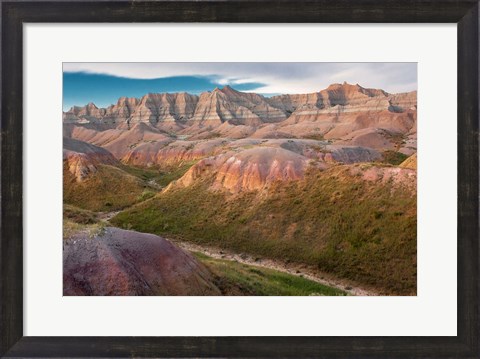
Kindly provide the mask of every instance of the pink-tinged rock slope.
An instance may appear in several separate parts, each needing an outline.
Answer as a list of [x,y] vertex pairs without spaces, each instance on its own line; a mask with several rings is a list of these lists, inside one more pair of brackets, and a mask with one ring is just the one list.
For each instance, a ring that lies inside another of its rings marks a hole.
[[203,159],[191,167],[189,171],[172,186],[190,186],[198,181],[214,179],[211,185],[212,189],[225,189],[233,194],[242,191],[260,190],[267,187],[275,181],[287,181],[303,179],[309,166],[317,168],[324,169],[335,163],[351,164],[358,162],[371,162],[381,159],[381,154],[377,151],[367,148],[348,146],[329,145],[322,141],[310,140],[298,140],[274,139],[266,140],[244,139],[225,144],[221,153]]
[[249,149],[236,153],[231,152],[214,157],[204,159],[192,167],[177,183],[184,186],[190,186],[198,179],[210,174],[214,174],[213,188],[224,188],[232,192],[238,192],[242,190],[257,190],[274,181],[288,181],[303,178],[306,169],[308,164],[308,159],[303,156],[281,148],[263,147]]
[[391,167],[375,166],[359,164],[356,164],[349,167],[350,176],[359,177],[367,181],[385,184],[390,183],[395,187],[401,187],[409,189],[411,194],[416,194],[417,182],[417,171],[413,169],[401,167]]
[[196,141],[185,141],[179,140],[172,142],[150,142],[139,145],[127,152],[122,158],[122,162],[133,165],[140,166],[155,166],[173,165],[188,161],[188,162],[204,158],[221,152],[223,144],[227,141],[219,139],[214,140]]
[[66,136],[100,146],[106,149],[114,155],[119,160],[128,153],[132,149],[145,143],[157,143],[166,144],[173,141],[172,138],[149,125],[145,123],[137,123],[129,129],[111,129],[99,131],[81,126],[75,126],[71,127]]
[[115,165],[119,163],[110,152],[100,147],[84,142],[69,138],[63,137],[63,156],[64,164],[70,173],[75,176],[76,180],[80,182],[90,174],[95,173],[98,165],[103,164]]
[[[121,161],[138,166],[158,166],[175,164],[220,155],[236,146],[236,140],[257,140],[251,146],[258,146],[261,141],[293,139],[298,141],[318,140],[320,146],[328,145],[332,151],[320,151],[316,159],[324,163],[335,162],[349,163],[355,158],[354,162],[376,160],[385,151],[393,151],[411,155],[417,151],[417,114],[416,91],[400,94],[391,94],[379,89],[371,89],[345,83],[331,85],[326,89],[312,94],[284,95],[267,98],[257,94],[237,91],[228,86],[196,96],[184,93],[174,94],[148,94],[139,99],[122,97],[116,104],[102,110],[90,103],[83,108],[75,107],[64,115],[64,132],[65,136],[91,143],[106,149]],[[339,157],[339,148],[343,148],[343,154]]]

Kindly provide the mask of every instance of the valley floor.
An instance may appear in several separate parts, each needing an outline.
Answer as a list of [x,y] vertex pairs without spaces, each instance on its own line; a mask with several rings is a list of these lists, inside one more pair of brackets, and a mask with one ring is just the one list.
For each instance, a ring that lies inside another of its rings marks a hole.
[[[165,282],[160,289],[155,287],[155,279],[156,261],[147,259],[149,269],[147,271],[149,278],[144,278],[144,264],[138,263],[137,250],[143,259],[146,255],[145,250],[151,254],[149,240],[151,235],[109,227],[108,218],[116,213],[99,213],[99,218],[105,218],[94,224],[83,225],[69,221],[64,222],[64,255],[68,262],[64,264],[64,295],[199,295],[198,292],[185,292],[166,286],[170,292],[165,292]],[[247,296],[327,296],[372,295],[357,288],[348,287],[319,278],[311,274],[304,274],[270,261],[253,262],[250,258],[232,253],[221,255],[211,248],[204,248],[183,242],[166,240],[156,237],[163,242],[172,242],[194,258],[205,267],[211,276],[210,281],[202,275],[190,283],[202,287],[205,281],[210,284],[200,291],[201,295]],[[123,275],[118,276],[118,270],[133,273],[133,282],[126,283]],[[123,238],[135,248],[129,248],[130,244],[118,242],[119,230],[129,234]],[[113,260],[117,264],[104,267],[105,262]],[[178,269],[170,269],[168,275],[175,275]],[[165,277],[165,272],[159,272],[157,277]],[[183,279],[175,279],[174,282],[182,283]],[[111,253],[117,250],[117,254]],[[192,267],[191,263],[186,267]]]
[[[168,239],[182,249],[192,254],[214,274],[217,286],[221,289],[223,295],[320,295],[335,296],[342,295],[365,296],[378,296],[378,291],[373,288],[367,288],[351,281],[335,277],[330,274],[321,272],[316,268],[305,265],[266,258],[260,258],[243,253],[235,253],[234,251],[201,245],[177,239]],[[95,221],[99,221],[96,226],[89,226],[90,237],[95,237],[104,226],[111,225],[110,220],[122,211],[94,213]],[[73,223],[69,222],[66,226],[65,235],[72,235],[71,227]],[[75,228],[73,232],[77,232],[82,226]],[[72,210],[82,211],[68,206]]]
[[258,258],[245,254],[241,254],[212,247],[206,247],[191,243],[174,240],[173,242],[183,249],[196,254],[201,261],[207,264],[218,263],[226,264],[228,262],[238,263],[237,265],[244,265],[250,267],[264,268],[297,277],[306,279],[337,290],[342,291],[349,295],[360,296],[375,296],[379,293],[373,289],[367,289],[360,286],[356,283],[343,279],[335,278],[329,274],[320,272],[314,268],[308,266],[295,263],[287,263],[266,258]]

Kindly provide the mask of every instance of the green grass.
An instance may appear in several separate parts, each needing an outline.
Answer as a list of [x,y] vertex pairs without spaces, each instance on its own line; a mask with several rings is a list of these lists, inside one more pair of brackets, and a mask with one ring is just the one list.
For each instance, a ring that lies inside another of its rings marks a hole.
[[80,208],[96,212],[101,211],[115,211],[129,206],[137,202],[147,186],[143,181],[138,178],[127,173],[119,168],[108,165],[99,165],[97,172],[90,175],[83,182],[77,182],[68,170],[64,169],[63,186],[63,190],[64,204],[68,204]]
[[137,199],[138,202],[141,202],[146,200],[155,196],[156,192],[153,191],[148,189],[145,189],[142,193]]
[[217,259],[212,258],[200,253],[193,254],[211,271],[215,278],[215,284],[221,291],[223,295],[244,295],[267,296],[302,296],[315,295],[332,296],[347,295],[343,291],[300,277],[270,269],[252,266],[233,261]]
[[408,156],[402,153],[394,151],[384,151],[382,155],[383,157],[382,162],[388,164],[394,165],[398,165],[400,164],[408,158]]
[[231,197],[221,193],[208,191],[209,182],[199,183],[193,186],[172,190],[118,214],[110,222],[120,227],[177,238],[197,243],[232,249],[238,253],[245,253],[317,266],[320,270],[375,287],[389,294],[412,294],[416,292],[416,196],[406,189],[393,187],[389,184],[372,183],[345,174],[348,170],[346,166],[338,166],[322,172],[316,171],[309,172],[305,180],[287,183],[279,183],[271,189],[268,196],[262,197],[250,192]]
[[79,208],[96,212],[103,211],[116,211],[151,198],[163,187],[167,186],[170,182],[179,178],[196,162],[188,161],[176,166],[161,169],[155,168],[145,168],[123,165],[119,167],[107,165],[100,165],[97,172],[90,175],[83,182],[77,182],[71,173],[64,168],[63,187],[64,203]]

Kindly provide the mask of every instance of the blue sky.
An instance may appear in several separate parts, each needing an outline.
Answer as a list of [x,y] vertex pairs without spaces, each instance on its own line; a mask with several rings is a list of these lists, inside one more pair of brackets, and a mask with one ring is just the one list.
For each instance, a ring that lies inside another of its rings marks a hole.
[[417,90],[417,63],[412,63],[63,63],[63,109],[67,110],[74,105],[82,106],[92,101],[99,107],[106,107],[116,102],[119,97],[140,97],[147,93],[176,92],[187,92],[196,94],[229,85],[240,91],[261,93],[266,96],[283,93],[306,93],[319,91],[334,83],[346,82],[373,88],[380,88],[392,93]]
[[[82,106],[90,102],[94,103],[99,107],[107,107],[112,104],[117,102],[118,98],[125,96],[138,98],[148,93],[179,92],[187,92],[193,94],[199,94],[205,91],[210,91],[216,87],[223,87],[224,85],[217,82],[215,78],[203,76],[180,76],[151,79],[135,79],[102,74],[94,74],[79,72],[64,72],[63,77],[63,108],[65,111],[71,108],[73,105]],[[244,91],[253,90],[264,85],[260,83],[245,83],[236,85],[235,88],[240,91]]]

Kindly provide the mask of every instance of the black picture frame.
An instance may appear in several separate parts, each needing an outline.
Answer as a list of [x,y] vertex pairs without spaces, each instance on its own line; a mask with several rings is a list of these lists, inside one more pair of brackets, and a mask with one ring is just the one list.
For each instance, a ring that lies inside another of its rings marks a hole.
[[[437,358],[441,357],[480,358],[479,329],[479,146],[479,4],[477,0],[356,0],[238,1],[97,1],[87,2],[65,1],[1,1],[1,36],[1,176],[0,303],[0,356],[5,357],[304,357],[376,357],[380,358],[413,357]],[[22,24],[30,22],[38,23],[73,22],[174,22],[307,23],[456,23],[458,27],[458,276],[458,335],[454,337],[27,337],[23,336],[23,230],[22,180],[23,112],[22,108],[23,78],[22,67],[23,45]]]

